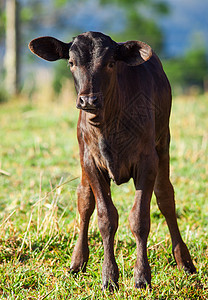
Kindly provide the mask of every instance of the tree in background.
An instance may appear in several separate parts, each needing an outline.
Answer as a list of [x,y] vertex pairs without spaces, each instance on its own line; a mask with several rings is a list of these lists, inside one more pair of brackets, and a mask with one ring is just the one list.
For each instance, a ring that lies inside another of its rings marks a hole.
[[6,79],[5,77],[6,88],[9,94],[12,95],[18,94],[20,87],[20,74],[19,70],[20,64],[20,56],[19,51],[20,39],[19,26],[20,28],[19,15],[19,4],[17,0],[7,0],[6,3],[6,43],[5,62]]
[[2,2],[0,2],[0,45],[1,43],[1,42],[3,39],[5,35],[5,18],[4,7],[4,3]]

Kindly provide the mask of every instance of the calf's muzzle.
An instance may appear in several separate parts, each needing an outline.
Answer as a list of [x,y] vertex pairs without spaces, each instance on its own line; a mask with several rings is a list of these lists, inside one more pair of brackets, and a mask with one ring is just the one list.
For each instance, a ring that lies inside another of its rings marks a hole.
[[98,109],[102,106],[100,104],[99,97],[96,95],[80,95],[79,97],[78,95],[76,107],[79,109],[81,109],[87,111],[93,111]]

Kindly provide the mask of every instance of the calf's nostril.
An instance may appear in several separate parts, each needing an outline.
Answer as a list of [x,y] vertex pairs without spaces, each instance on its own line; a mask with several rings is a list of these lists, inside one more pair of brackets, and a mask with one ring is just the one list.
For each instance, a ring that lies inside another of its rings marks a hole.
[[92,105],[96,105],[98,101],[98,100],[97,96],[92,96],[94,97],[90,97],[89,101],[90,99],[90,104]]
[[97,104],[98,100],[98,98],[96,97],[94,97],[93,102],[93,104]]
[[80,97],[80,105],[84,105],[85,103],[84,99],[82,98],[84,97]]

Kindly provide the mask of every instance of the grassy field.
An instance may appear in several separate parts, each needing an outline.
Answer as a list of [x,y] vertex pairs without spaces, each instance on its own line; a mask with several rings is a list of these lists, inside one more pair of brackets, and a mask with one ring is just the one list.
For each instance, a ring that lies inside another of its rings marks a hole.
[[135,241],[130,231],[127,218],[133,203],[134,191],[132,182],[118,187],[112,184],[112,195],[120,216],[118,232],[115,239],[116,256],[120,273],[120,290],[113,295],[101,292],[101,270],[103,258],[103,247],[97,224],[96,212],[92,217],[89,233],[90,257],[86,274],[80,274],[75,277],[69,273],[71,255],[79,230],[79,218],[76,207],[76,188],[80,181],[80,172],[78,146],[76,139],[76,125],[78,113],[73,102],[48,102],[41,98],[37,101],[24,99],[14,100],[0,105],[0,138],[1,142],[0,155],[0,299],[138,299],[208,299],[208,136],[207,114],[208,110],[208,96],[174,98],[171,122],[172,141],[171,146],[171,177],[175,188],[178,220],[183,237],[189,248],[198,272],[196,275],[189,276],[182,271],[178,270],[172,256],[170,238],[163,216],[159,213],[154,196],[151,206],[151,230],[148,242],[148,254],[152,272],[152,291],[146,290],[142,291],[134,289],[133,271],[136,255]]

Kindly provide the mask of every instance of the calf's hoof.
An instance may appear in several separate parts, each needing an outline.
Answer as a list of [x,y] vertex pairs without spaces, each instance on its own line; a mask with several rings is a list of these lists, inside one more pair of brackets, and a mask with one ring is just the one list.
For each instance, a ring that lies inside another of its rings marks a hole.
[[70,268],[69,270],[71,274],[78,274],[76,273],[81,272],[85,273],[86,271],[87,262],[80,264],[71,264]]
[[184,244],[186,243],[181,243],[183,244],[178,244],[173,250],[173,254],[177,264],[180,269],[184,269],[187,273],[192,274],[196,273],[196,269],[192,261],[190,254],[186,245]]
[[103,281],[102,291],[108,290],[112,293],[119,290],[119,287],[118,282],[114,282],[110,281],[111,282],[106,281],[104,283]]
[[119,288],[118,282],[119,276],[118,266],[117,266],[116,262],[110,262],[106,263],[104,260],[102,271],[102,281],[103,283],[102,288],[103,292],[104,290],[108,290],[111,292],[117,291]]
[[151,283],[149,283],[145,280],[141,280],[140,278],[140,280],[135,282],[135,288],[140,289],[144,289],[148,288],[151,289]]
[[143,289],[150,288],[151,290],[151,271],[149,265],[145,265],[147,266],[141,270],[138,266],[135,266],[134,272],[135,284],[135,288]]
[[81,271],[84,272],[86,272],[86,268],[89,256],[89,249],[87,245],[85,247],[81,247],[78,242],[74,249],[71,260],[70,271],[73,274],[75,274]]

